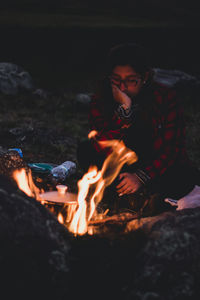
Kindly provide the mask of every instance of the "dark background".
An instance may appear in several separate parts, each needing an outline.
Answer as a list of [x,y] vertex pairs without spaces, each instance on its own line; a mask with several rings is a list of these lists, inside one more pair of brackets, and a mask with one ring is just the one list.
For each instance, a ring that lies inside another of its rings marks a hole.
[[106,54],[111,46],[123,42],[137,42],[145,46],[151,54],[153,67],[177,69],[199,76],[199,55],[200,51],[199,34],[199,20],[200,14],[197,1],[171,1],[144,0],[136,1],[122,0],[96,2],[88,0],[84,1],[40,0],[9,0],[0,3],[0,34],[1,38],[0,57],[0,62],[11,62],[22,66],[29,72],[40,87],[47,88],[70,88],[76,81],[83,82],[88,78],[97,75],[102,68]]

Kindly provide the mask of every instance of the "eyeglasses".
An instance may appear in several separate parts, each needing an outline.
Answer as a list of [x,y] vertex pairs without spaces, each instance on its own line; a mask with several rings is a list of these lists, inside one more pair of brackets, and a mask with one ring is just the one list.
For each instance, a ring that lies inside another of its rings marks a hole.
[[138,79],[128,78],[127,78],[123,80],[120,78],[115,77],[113,76],[109,76],[109,78],[112,84],[114,84],[118,86],[122,86],[121,85],[123,82],[125,86],[128,87],[133,87],[137,86],[138,82],[141,78],[141,77],[136,78]]

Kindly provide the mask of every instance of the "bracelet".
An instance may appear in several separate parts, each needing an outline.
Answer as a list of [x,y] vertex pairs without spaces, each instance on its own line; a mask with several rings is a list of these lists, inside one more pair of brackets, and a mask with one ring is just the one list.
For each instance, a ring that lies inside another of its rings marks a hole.
[[145,172],[140,169],[138,169],[135,173],[135,174],[142,183],[145,184],[151,179]]
[[125,105],[127,104],[123,104],[119,105],[119,106],[126,111],[130,111],[131,110],[131,106],[129,107]]
[[117,112],[120,118],[128,118],[132,115],[132,111],[133,112],[131,107],[129,108],[123,104],[121,105],[119,105],[117,109]]

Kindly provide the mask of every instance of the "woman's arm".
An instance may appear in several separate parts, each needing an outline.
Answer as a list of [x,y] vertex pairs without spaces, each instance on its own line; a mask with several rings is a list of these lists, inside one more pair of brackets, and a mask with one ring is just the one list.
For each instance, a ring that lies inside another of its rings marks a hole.
[[170,91],[164,101],[164,106],[163,117],[164,121],[161,130],[162,134],[157,136],[154,141],[154,150],[156,154],[156,158],[148,164],[141,169],[135,173],[145,182],[151,179],[153,179],[165,173],[168,168],[174,164],[176,160],[182,156],[186,158],[185,141],[185,124],[183,114],[183,110],[179,98],[178,100],[175,91]]
[[97,97],[95,96],[94,95],[90,104],[89,116],[89,120],[90,130],[96,130],[98,133],[96,137],[97,141],[108,140],[117,139],[121,140],[123,138],[124,134],[124,129],[128,127],[130,123],[130,114],[126,117],[121,117],[119,110],[121,109],[121,108],[120,104],[117,104],[116,107],[111,114],[106,113],[107,107],[105,106],[109,105],[104,101],[102,101]]
[[176,160],[180,157],[187,157],[185,149],[185,125],[183,115],[183,111],[179,101],[176,97],[176,92],[170,92],[167,97],[164,101],[164,106],[163,117],[164,121],[161,130],[162,134],[156,135],[154,142],[154,150],[156,154],[156,158],[143,167],[139,169],[134,173],[121,173],[120,176],[121,181],[117,187],[117,190],[120,195],[125,194],[133,193],[139,189],[143,185],[160,176],[165,173],[168,168],[174,164]]

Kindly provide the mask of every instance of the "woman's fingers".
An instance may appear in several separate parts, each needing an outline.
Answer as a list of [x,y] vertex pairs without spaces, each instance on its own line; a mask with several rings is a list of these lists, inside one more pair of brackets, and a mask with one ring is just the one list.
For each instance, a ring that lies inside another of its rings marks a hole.
[[126,173],[122,173],[119,175],[119,179],[122,181],[116,186],[119,196],[121,196],[125,194],[128,194],[133,193],[138,190],[138,189],[141,185],[141,184],[138,180],[138,179],[134,174]]
[[118,194],[120,197],[124,195],[126,195],[134,193],[136,190],[137,189],[127,189],[123,191]]
[[120,173],[118,177],[119,179],[120,180],[125,177],[127,177],[128,173],[126,172],[122,173]]
[[125,104],[130,106],[131,104],[131,100],[129,96],[124,92],[121,91],[116,85],[112,85],[112,90],[113,96],[116,102],[118,102],[120,104]]
[[120,183],[115,187],[118,189],[119,189],[124,185],[125,185],[127,181],[125,177],[126,175],[126,173],[123,173],[119,175],[119,180],[121,180]]
[[130,194],[135,192],[135,190],[131,188],[130,190],[126,192],[126,194]]
[[126,183],[126,184],[121,187],[121,188],[117,190],[118,194],[123,194],[127,192],[132,188]]

